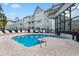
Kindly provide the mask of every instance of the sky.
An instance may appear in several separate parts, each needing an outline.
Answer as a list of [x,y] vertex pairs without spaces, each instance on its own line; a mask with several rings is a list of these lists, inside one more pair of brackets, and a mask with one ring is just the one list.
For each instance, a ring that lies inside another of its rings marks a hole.
[[24,17],[28,16],[33,14],[37,6],[38,6],[45,9],[51,8],[53,4],[51,3],[3,3],[1,4],[4,11],[4,12],[9,20],[15,20],[16,17],[19,17],[21,19]]

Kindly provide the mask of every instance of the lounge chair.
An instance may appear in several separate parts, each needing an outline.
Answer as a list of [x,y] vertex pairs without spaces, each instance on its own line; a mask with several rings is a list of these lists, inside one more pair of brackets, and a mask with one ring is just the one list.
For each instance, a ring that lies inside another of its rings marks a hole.
[[25,30],[25,32],[28,32],[28,30]]
[[15,33],[14,29],[13,31],[12,29],[12,33]]
[[35,30],[33,30],[33,33],[35,33]]
[[18,30],[18,33],[20,33],[20,30]]
[[31,28],[30,32],[33,33],[33,30]]
[[0,33],[1,35],[4,34],[1,30]]
[[11,33],[7,30],[5,30],[5,33],[9,34]]
[[35,29],[35,33],[38,33],[40,31],[36,30]]
[[25,30],[22,30],[23,33],[25,33]]
[[45,33],[45,30],[43,30],[43,33]]

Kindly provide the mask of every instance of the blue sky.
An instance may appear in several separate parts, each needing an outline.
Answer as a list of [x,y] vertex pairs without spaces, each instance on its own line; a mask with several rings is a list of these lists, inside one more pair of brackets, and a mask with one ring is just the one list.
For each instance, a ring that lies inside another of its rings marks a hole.
[[45,9],[52,8],[50,7],[54,4],[50,3],[3,3],[0,5],[2,5],[4,12],[7,16],[9,19],[14,20],[15,20],[15,17],[19,16],[20,18],[21,19],[26,16],[31,15],[34,13],[36,7],[39,6]]

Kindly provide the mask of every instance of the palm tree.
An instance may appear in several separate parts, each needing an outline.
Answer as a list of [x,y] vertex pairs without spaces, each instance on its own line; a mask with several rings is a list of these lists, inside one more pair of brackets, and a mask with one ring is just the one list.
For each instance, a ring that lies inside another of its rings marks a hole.
[[0,4],[0,25],[1,29],[5,30],[3,29],[5,29],[5,25],[7,24],[7,19],[4,13],[3,12],[2,6]]

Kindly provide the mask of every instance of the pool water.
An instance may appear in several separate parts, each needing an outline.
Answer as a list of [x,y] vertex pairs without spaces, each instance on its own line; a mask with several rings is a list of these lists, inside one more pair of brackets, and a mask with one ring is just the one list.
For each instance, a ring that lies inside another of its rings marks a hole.
[[[29,35],[25,35],[12,37],[14,40],[23,45],[27,47],[31,47],[42,43],[44,42],[39,43],[41,42],[37,42],[39,38],[50,37],[60,37],[55,35],[51,35],[39,34],[31,34]],[[62,36],[61,38],[63,38]]]

